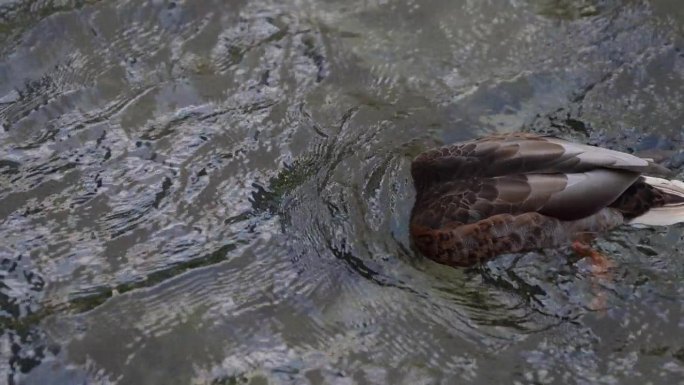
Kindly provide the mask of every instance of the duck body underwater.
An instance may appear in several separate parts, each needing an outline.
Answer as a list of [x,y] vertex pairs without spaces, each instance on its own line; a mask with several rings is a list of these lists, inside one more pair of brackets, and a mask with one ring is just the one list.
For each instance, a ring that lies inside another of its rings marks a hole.
[[429,150],[417,156],[412,163],[411,171],[416,191],[416,200],[411,214],[410,231],[414,243],[421,253],[439,263],[465,267],[482,263],[498,255],[565,246],[625,224],[654,225],[669,225],[684,221],[684,183],[656,177],[670,174],[669,170],[647,159],[608,149],[575,143],[557,138],[526,133],[510,133],[485,137]]

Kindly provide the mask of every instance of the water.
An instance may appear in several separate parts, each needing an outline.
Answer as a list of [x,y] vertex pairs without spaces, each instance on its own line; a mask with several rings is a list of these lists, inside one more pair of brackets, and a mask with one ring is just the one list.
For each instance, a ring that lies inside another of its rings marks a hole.
[[602,276],[568,250],[503,256],[480,269],[456,270],[429,262],[412,251],[407,227],[413,192],[408,169],[412,156],[427,148],[488,133],[526,129],[627,151],[675,149],[669,163],[681,177],[684,73],[684,6],[677,0],[345,1],[89,1],[7,0],[0,5],[0,323],[0,378],[10,384],[667,384],[684,383],[682,226],[659,229],[622,229],[596,242],[617,266]]

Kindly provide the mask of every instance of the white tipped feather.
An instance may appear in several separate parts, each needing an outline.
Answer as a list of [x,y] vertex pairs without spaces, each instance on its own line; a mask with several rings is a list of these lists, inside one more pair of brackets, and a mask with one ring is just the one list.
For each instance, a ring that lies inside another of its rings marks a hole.
[[661,178],[652,177],[646,176],[642,176],[645,182],[650,185],[655,187],[660,190],[665,192],[671,194],[684,197],[684,182],[676,180],[669,180]]
[[[633,225],[640,225],[663,226],[671,225],[677,223],[684,222],[684,203],[678,203],[663,206],[663,207],[654,208],[642,215],[631,220],[629,223]],[[659,178],[644,176],[644,182],[667,194],[684,197],[684,182]]]
[[675,206],[668,206],[652,209],[640,216],[633,219],[628,223],[631,225],[665,226],[673,225],[677,223],[684,222],[684,205],[679,205]]

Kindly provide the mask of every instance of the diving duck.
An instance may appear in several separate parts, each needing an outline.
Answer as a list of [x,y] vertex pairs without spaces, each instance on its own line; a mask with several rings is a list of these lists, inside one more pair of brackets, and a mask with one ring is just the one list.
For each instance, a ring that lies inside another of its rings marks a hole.
[[442,264],[465,267],[482,263],[500,254],[522,252],[568,245],[624,224],[668,225],[684,221],[684,183],[646,175],[667,175],[669,171],[651,160],[612,150],[570,142],[558,138],[527,133],[510,133],[490,136],[433,149],[418,155],[411,164],[411,171],[416,192],[416,200],[411,214],[410,231],[414,244],[425,256]]

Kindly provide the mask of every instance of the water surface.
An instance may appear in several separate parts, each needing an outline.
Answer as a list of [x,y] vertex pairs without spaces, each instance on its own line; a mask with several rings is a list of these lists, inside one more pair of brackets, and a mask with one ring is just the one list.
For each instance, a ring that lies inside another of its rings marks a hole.
[[682,228],[623,229],[599,240],[596,246],[616,263],[607,275],[597,275],[567,249],[502,257],[479,269],[457,270],[426,261],[411,248],[407,227],[414,194],[408,170],[412,156],[428,148],[489,133],[522,130],[546,133],[624,151],[675,149],[667,163],[682,177],[684,61],[684,6],[678,0],[477,0],[106,1],[7,0],[0,7],[0,370],[3,382],[17,384],[684,384],[684,276]]

